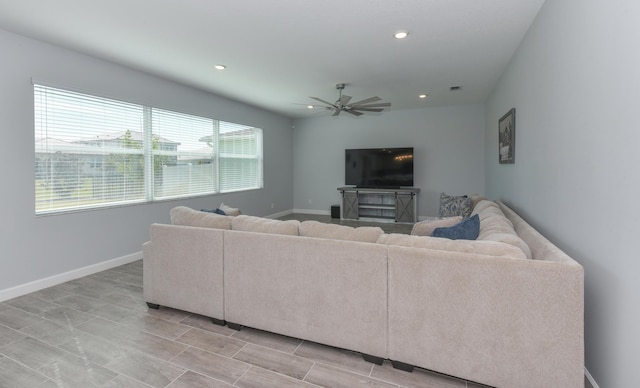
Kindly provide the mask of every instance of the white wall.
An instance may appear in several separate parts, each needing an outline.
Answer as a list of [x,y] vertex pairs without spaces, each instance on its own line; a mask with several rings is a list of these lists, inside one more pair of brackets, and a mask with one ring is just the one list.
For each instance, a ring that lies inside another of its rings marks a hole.
[[329,212],[331,204],[340,204],[340,196],[337,188],[344,185],[344,152],[347,148],[414,147],[414,186],[420,188],[418,212],[421,216],[438,215],[439,193],[444,192],[454,195],[484,192],[484,108],[482,104],[450,107],[434,107],[419,109],[384,112],[379,115],[368,115],[354,117],[344,113],[337,117],[325,116],[294,121],[294,208],[299,211]]
[[[265,215],[290,210],[293,204],[292,187],[292,135],[290,119],[151,76],[146,74],[0,30],[0,50],[3,54],[0,63],[0,129],[2,137],[0,157],[0,169],[3,183],[0,192],[0,212],[3,218],[0,233],[0,293],[20,285],[124,256],[140,251],[142,243],[148,239],[149,224],[153,222],[169,222],[168,211],[175,205],[183,204],[197,208],[216,207],[223,201],[232,206],[238,206],[246,214]],[[34,127],[32,78],[58,86],[125,100],[228,121],[257,126],[264,130],[265,186],[263,190],[158,203],[50,216],[34,217]]]
[[[636,220],[640,211],[640,180],[637,170],[640,165],[638,115],[640,108],[640,52],[637,48],[640,34],[640,3],[632,0],[547,0],[487,104],[486,115],[486,187],[491,197],[504,199],[544,234],[583,265],[586,273],[585,290],[586,367],[600,387],[638,387],[638,350],[640,346],[640,255],[637,244],[640,228]],[[499,117],[512,107],[516,107],[516,160],[514,165],[499,165],[497,159],[497,125]]]

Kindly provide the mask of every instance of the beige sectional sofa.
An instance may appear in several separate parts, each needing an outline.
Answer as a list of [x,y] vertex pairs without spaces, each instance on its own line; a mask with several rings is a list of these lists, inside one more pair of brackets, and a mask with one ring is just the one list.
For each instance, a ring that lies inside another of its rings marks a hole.
[[388,234],[375,227],[354,228],[310,221],[282,221],[246,216],[229,217],[205,213],[182,207],[171,210],[172,225],[151,224],[151,239],[143,245],[144,261],[144,297],[150,307],[166,306],[211,317],[218,324],[229,323],[234,329],[246,326],[359,352],[375,363],[389,358],[397,368],[408,370],[416,366],[496,387],[580,387],[584,385],[583,268],[546,239],[503,203],[480,200],[473,211],[480,216],[480,235],[477,241],[449,240],[441,238]]

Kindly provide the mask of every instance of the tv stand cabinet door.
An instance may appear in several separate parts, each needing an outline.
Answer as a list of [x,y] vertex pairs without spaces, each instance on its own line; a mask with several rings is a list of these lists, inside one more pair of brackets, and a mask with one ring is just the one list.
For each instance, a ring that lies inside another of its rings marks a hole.
[[359,219],[359,208],[358,191],[343,191],[342,216],[343,219]]
[[408,223],[412,223],[416,222],[415,201],[415,193],[396,193],[395,214],[395,221],[398,222]]

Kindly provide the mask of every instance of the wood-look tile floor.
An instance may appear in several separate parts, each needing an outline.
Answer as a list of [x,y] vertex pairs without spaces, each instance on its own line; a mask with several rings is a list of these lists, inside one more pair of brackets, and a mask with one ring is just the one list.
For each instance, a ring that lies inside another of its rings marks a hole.
[[72,387],[136,388],[149,387],[215,387],[224,388],[293,387],[477,387],[481,385],[419,369],[409,373],[393,369],[386,361],[381,367],[364,361],[359,354],[297,339],[246,328],[239,331],[212,324],[207,318],[168,308],[149,310],[142,298],[142,260],[138,261],[0,303],[0,388],[37,387],[49,388]]

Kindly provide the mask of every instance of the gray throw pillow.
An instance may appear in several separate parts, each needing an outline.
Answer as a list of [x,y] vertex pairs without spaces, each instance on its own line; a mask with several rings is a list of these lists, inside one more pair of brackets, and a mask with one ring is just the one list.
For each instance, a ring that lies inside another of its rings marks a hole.
[[445,217],[462,216],[464,219],[470,216],[472,212],[472,199],[467,196],[451,196],[441,192],[440,200],[439,217]]

